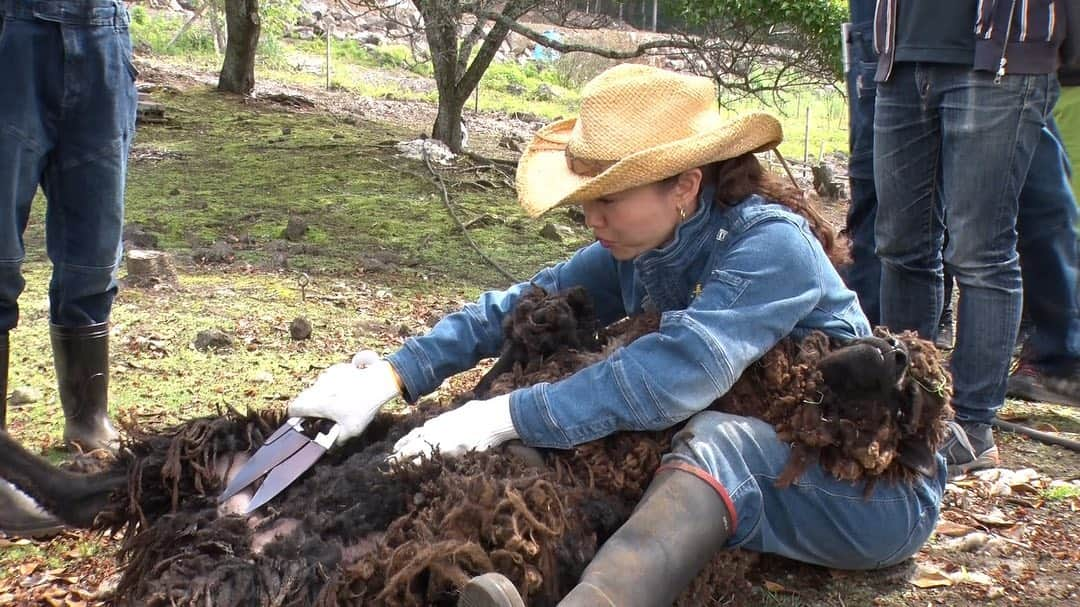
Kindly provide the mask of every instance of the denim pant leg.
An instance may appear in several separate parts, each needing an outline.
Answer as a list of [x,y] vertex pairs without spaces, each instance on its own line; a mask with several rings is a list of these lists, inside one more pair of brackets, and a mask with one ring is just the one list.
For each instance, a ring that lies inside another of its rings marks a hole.
[[1053,370],[1075,364],[1080,358],[1080,304],[1077,291],[1077,206],[1069,181],[1068,160],[1051,118],[1047,127],[1043,129],[1020,198],[1017,226],[1020,263],[1023,280],[1024,302],[1034,328],[1027,342],[1026,359],[1045,370]]
[[989,423],[1004,402],[1005,386],[1020,317],[1022,295],[1015,231],[1019,192],[1025,180],[1044,121],[1057,94],[1056,77],[1044,75],[1010,75],[995,83],[993,74],[945,64],[899,64],[888,82],[879,84],[875,123],[875,171],[879,200],[876,236],[882,263],[882,322],[894,330],[913,329],[928,337],[934,336],[942,305],[941,272],[942,265],[941,234],[943,221],[947,221],[951,240],[943,255],[960,288],[956,344],[951,364],[954,381],[954,406],[961,421]]
[[50,133],[45,116],[51,91],[45,78],[36,69],[37,57],[50,54],[46,40],[28,20],[16,19],[16,13],[5,6],[0,18],[0,332],[5,332],[17,326],[19,314],[17,300],[26,284],[20,270],[25,254],[23,238],[32,202],[51,147]]
[[939,191],[938,166],[940,161],[941,133],[937,108],[924,103],[923,92],[913,64],[896,64],[889,80],[878,83],[874,127],[874,169],[878,203],[875,231],[876,251],[882,264],[881,287],[881,323],[895,330],[913,329],[928,337],[934,336],[943,302],[941,248],[944,236],[943,207]]
[[[873,327],[880,322],[879,299],[881,267],[875,251],[874,227],[877,203],[873,171],[873,127],[876,84],[873,77],[878,63],[872,45],[873,25],[871,8],[870,20],[855,24],[850,32],[852,68],[846,77],[849,103],[849,144],[850,148],[849,177],[851,200],[846,220],[845,232],[851,243],[852,263],[841,271],[846,285],[857,294],[864,313]],[[867,3],[862,0],[853,0],[851,7],[853,16],[858,2]]]
[[944,461],[939,457],[939,476],[921,480],[912,485],[879,483],[869,498],[864,498],[864,484],[837,480],[818,466],[810,466],[793,486],[779,490],[774,484],[786,465],[791,448],[779,440],[770,425],[758,419],[711,411],[696,414],[673,439],[672,452],[664,457],[664,464],[679,462],[704,470],[726,488],[735,511],[737,525],[728,546],[779,555],[804,562],[840,569],[870,569],[892,565],[915,554],[935,528],[946,479]]
[[[26,104],[4,120],[9,131],[32,134],[21,139],[45,154],[44,166],[32,155],[1,159],[17,174],[37,175],[47,200],[46,227],[47,250],[54,267],[50,289],[50,320],[60,326],[80,326],[107,321],[116,289],[115,275],[120,261],[126,165],[134,130],[137,100],[126,9],[119,0],[56,0],[46,3],[6,1],[4,33],[0,33],[0,77]],[[23,183],[16,207],[30,202],[21,198],[31,186]],[[34,167],[30,170],[17,165],[25,161]]]

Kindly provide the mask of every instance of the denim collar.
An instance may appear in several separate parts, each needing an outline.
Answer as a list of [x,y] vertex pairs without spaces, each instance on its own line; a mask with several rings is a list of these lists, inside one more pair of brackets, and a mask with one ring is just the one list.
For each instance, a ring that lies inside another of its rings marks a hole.
[[639,271],[660,265],[666,265],[695,257],[702,244],[708,239],[708,235],[712,233],[710,219],[715,205],[714,200],[715,185],[703,185],[698,198],[698,207],[696,211],[691,217],[679,224],[676,228],[673,240],[664,246],[643,253],[634,260],[634,265]]

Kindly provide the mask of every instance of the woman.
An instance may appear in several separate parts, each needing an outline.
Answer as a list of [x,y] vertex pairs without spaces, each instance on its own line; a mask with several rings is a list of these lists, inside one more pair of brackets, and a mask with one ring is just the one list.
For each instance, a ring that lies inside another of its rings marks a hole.
[[[731,387],[742,372],[784,337],[819,330],[843,340],[869,335],[870,328],[853,293],[844,287],[826,251],[840,256],[830,230],[797,192],[763,171],[752,153],[776,147],[782,129],[773,117],[756,113],[725,124],[719,116],[712,81],[638,65],[621,65],[605,72],[584,87],[580,118],[561,121],[540,130],[519,161],[517,184],[521,203],[533,217],[564,204],[580,204],[597,240],[565,262],[541,271],[530,281],[554,293],[580,284],[592,295],[602,325],[649,308],[663,312],[661,328],[561,382],[540,384],[487,400],[473,401],[428,421],[395,444],[396,457],[414,457],[438,447],[444,455],[486,449],[514,438],[536,447],[567,448],[624,430],[660,430],[688,420],[633,515],[603,546],[563,605],[669,605],[718,550],[737,546],[837,568],[861,569],[891,565],[912,555],[934,529],[945,471],[910,485],[880,486],[865,500],[862,487],[838,480],[813,467],[787,490],[773,486],[790,454],[771,426],[759,420],[702,410]],[[371,351],[358,354],[353,365],[334,366],[290,406],[290,415],[330,417],[343,425],[346,438],[361,432],[382,404],[400,393],[411,401],[435,389],[446,378],[498,353],[503,337],[500,323],[529,282],[487,294],[382,361]],[[490,574],[473,579],[463,590],[460,605],[524,605],[513,586],[502,575]]]

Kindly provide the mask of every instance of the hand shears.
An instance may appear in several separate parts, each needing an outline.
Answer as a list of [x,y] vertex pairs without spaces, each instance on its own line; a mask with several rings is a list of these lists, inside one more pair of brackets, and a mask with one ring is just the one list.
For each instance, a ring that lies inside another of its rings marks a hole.
[[[305,433],[304,421],[323,421],[322,428],[328,423],[322,420],[306,420],[300,417],[291,417],[273,433],[238,472],[219,497],[219,502],[224,502],[265,475],[264,480],[244,512],[246,516],[286,489],[305,472],[333,445],[341,431],[341,427],[335,423],[327,429],[311,438]],[[320,423],[312,424],[311,432],[317,430]]]

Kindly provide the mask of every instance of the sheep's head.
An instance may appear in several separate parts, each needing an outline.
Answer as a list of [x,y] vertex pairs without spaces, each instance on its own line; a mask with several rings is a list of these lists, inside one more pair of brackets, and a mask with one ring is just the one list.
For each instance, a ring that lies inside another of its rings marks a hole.
[[906,377],[909,364],[909,354],[907,346],[894,335],[859,338],[824,356],[818,365],[824,382],[834,393],[848,397],[862,398],[877,396],[885,397],[901,387]]

